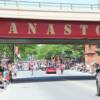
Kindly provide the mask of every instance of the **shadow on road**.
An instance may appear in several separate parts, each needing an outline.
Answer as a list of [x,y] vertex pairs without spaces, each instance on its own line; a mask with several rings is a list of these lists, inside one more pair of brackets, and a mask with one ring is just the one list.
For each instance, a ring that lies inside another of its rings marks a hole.
[[12,83],[22,83],[35,82],[42,82],[55,81],[60,81],[73,80],[95,80],[95,76],[52,76],[48,77],[37,77],[23,78],[17,78],[12,80]]

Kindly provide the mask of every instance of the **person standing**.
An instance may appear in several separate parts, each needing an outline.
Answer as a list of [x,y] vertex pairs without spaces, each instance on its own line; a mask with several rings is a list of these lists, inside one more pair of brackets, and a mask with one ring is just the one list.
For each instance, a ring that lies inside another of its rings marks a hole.
[[34,73],[34,68],[35,62],[31,61],[29,64],[29,70],[31,70],[32,74],[31,75],[35,74]]
[[64,63],[61,63],[60,67],[61,73],[62,75],[65,67]]
[[12,71],[13,73],[12,66],[12,62],[10,61],[8,61],[7,65],[9,73],[10,81],[11,83],[13,79],[12,76]]
[[31,66],[32,76],[34,73],[34,63],[33,62]]
[[4,68],[1,63],[1,60],[0,62],[0,71],[2,74],[3,76]]

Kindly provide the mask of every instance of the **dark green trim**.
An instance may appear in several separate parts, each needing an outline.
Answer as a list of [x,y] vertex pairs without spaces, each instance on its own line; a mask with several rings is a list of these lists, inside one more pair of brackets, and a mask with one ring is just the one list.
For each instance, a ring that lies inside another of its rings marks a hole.
[[25,44],[23,43],[28,44],[30,43],[35,44],[88,44],[86,43],[91,44],[100,44],[100,39],[46,39],[48,38],[44,39],[2,39],[4,38],[0,39],[0,43],[9,43],[7,44],[12,43],[21,43]]

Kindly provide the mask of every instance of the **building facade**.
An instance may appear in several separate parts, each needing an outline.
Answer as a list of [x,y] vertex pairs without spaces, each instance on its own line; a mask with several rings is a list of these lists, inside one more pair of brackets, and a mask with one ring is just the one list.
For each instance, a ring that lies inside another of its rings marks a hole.
[[89,65],[93,64],[94,63],[99,63],[100,65],[100,45],[95,45],[91,44],[93,45],[89,44],[85,44],[85,49],[84,47],[85,51],[85,63]]

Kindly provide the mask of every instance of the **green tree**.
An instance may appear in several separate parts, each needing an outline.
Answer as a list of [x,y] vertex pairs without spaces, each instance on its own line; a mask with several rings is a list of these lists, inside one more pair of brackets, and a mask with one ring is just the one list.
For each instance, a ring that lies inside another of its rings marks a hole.
[[27,57],[27,55],[35,55],[36,58],[40,59],[45,58],[50,59],[51,56],[60,55],[65,55],[63,56],[73,58],[77,58],[81,57],[84,51],[83,46],[81,45],[70,45],[58,44],[60,45],[56,44],[23,44],[19,45],[19,46],[21,54],[21,57],[24,59],[28,58]]

